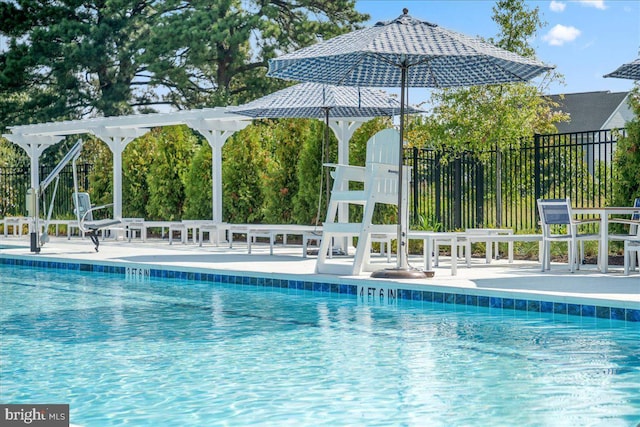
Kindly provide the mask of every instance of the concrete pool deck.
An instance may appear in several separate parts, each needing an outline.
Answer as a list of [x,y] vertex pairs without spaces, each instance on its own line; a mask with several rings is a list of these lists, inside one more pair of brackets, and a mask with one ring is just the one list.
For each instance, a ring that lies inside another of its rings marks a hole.
[[[30,252],[28,237],[0,237],[0,260],[33,260],[152,268],[156,269],[256,277],[283,277],[293,280],[374,286],[398,286],[408,289],[482,296],[547,301],[555,303],[578,304],[619,308],[629,310],[640,310],[640,274],[636,271],[625,277],[622,266],[612,266],[607,274],[600,273],[594,265],[584,265],[575,273],[570,273],[566,264],[552,263],[551,271],[541,272],[539,262],[516,260],[510,265],[505,258],[486,264],[484,258],[473,258],[471,268],[459,263],[456,276],[452,276],[448,257],[441,257],[440,266],[434,268],[435,274],[433,278],[405,280],[371,279],[368,272],[358,276],[340,276],[315,273],[316,256],[303,257],[300,245],[275,245],[274,255],[269,255],[269,245],[258,244],[252,247],[252,253],[248,255],[246,244],[235,242],[232,249],[224,245],[218,246],[174,243],[170,246],[167,240],[152,239],[144,241],[101,240],[100,251],[96,253],[90,239],[54,237],[36,254]],[[422,256],[410,256],[409,263],[422,269]],[[386,258],[373,256],[383,262]]]

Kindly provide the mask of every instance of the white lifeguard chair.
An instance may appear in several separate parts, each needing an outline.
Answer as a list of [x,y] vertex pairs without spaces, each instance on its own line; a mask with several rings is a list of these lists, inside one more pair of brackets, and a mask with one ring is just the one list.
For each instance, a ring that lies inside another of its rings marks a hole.
[[[391,239],[397,235],[398,224],[372,224],[375,205],[379,203],[398,206],[398,180],[399,132],[394,129],[385,129],[372,136],[367,143],[365,166],[330,164],[324,165],[335,168],[331,175],[335,178],[328,206],[326,219],[323,225],[323,235],[317,258],[316,273],[351,275],[358,275],[364,271],[374,271],[382,266],[377,262],[374,266],[370,261],[372,240]],[[359,237],[352,265],[341,262],[330,262],[333,258],[331,255],[334,239]],[[362,221],[353,223],[338,218],[339,207],[354,204],[363,206]],[[364,182],[364,190],[349,190],[349,182]],[[408,182],[409,173],[405,173]]]

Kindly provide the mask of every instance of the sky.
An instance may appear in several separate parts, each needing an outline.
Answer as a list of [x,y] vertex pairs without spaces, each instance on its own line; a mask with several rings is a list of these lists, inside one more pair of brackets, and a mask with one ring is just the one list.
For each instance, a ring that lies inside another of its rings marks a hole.
[[[564,75],[564,83],[552,84],[546,92],[550,94],[602,91],[618,92],[632,90],[634,82],[630,80],[602,77],[624,63],[632,61],[639,56],[640,42],[640,0],[570,0],[532,1],[526,0],[526,5],[531,9],[538,8],[541,19],[546,24],[529,44],[536,50],[537,59],[556,67],[556,71]],[[371,19],[364,26],[372,25],[379,21],[387,21],[402,15],[402,9],[406,7],[412,17],[438,25],[470,36],[497,37],[500,30],[492,18],[495,0],[356,0],[356,10],[370,15]],[[411,89],[409,93],[409,104],[418,104],[428,96],[427,89]]]

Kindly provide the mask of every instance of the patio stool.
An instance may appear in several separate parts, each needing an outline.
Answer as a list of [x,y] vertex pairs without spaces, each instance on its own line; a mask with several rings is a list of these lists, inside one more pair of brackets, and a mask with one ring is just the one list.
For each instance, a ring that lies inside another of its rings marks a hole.
[[143,243],[146,241],[146,228],[144,224],[144,218],[124,218],[123,223],[125,227],[125,234],[129,242],[139,234],[139,235]]
[[172,245],[174,232],[180,232],[180,239],[181,243],[186,244],[187,236],[187,228],[186,224],[179,222],[169,224],[169,231],[168,235],[169,241],[169,245]]
[[312,241],[316,242],[316,243],[319,248],[322,238],[322,233],[316,232],[307,232],[303,233],[303,258],[307,258],[308,252],[308,246],[310,241]]
[[229,229],[228,224],[224,223],[201,223],[198,227],[199,244],[200,248],[203,244],[204,236],[205,233],[208,233],[209,239],[209,243],[214,244],[215,242],[215,246],[219,246],[220,240],[220,234],[224,232]]
[[391,246],[392,236],[385,234],[377,234],[373,233],[375,234],[371,234],[371,243],[376,242],[380,243],[380,256],[387,256],[387,262],[391,263]]
[[256,241],[257,237],[265,238],[269,238],[270,250],[270,255],[273,255],[273,249],[275,241],[276,234],[279,232],[272,230],[249,230],[247,234],[248,254],[252,254],[252,246]]

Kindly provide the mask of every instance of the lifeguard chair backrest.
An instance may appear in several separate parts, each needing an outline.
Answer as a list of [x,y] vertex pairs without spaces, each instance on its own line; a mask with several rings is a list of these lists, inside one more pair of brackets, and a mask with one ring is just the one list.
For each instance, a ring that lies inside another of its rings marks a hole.
[[399,145],[399,140],[400,136],[398,130],[389,128],[382,130],[373,135],[367,142],[366,159],[366,163],[371,162],[398,165]]
[[[74,193],[74,203],[76,206],[76,213],[81,221],[83,217],[91,208],[91,203],[90,198],[88,193],[84,192],[80,192],[78,193]],[[89,212],[85,218],[84,217],[85,221],[93,221],[92,212]]]
[[382,203],[390,203],[397,204],[398,184],[398,168],[399,144],[400,136],[398,131],[394,129],[385,129],[378,132],[369,139],[367,143],[366,161],[365,168],[365,190],[369,190],[374,195],[373,198]]

